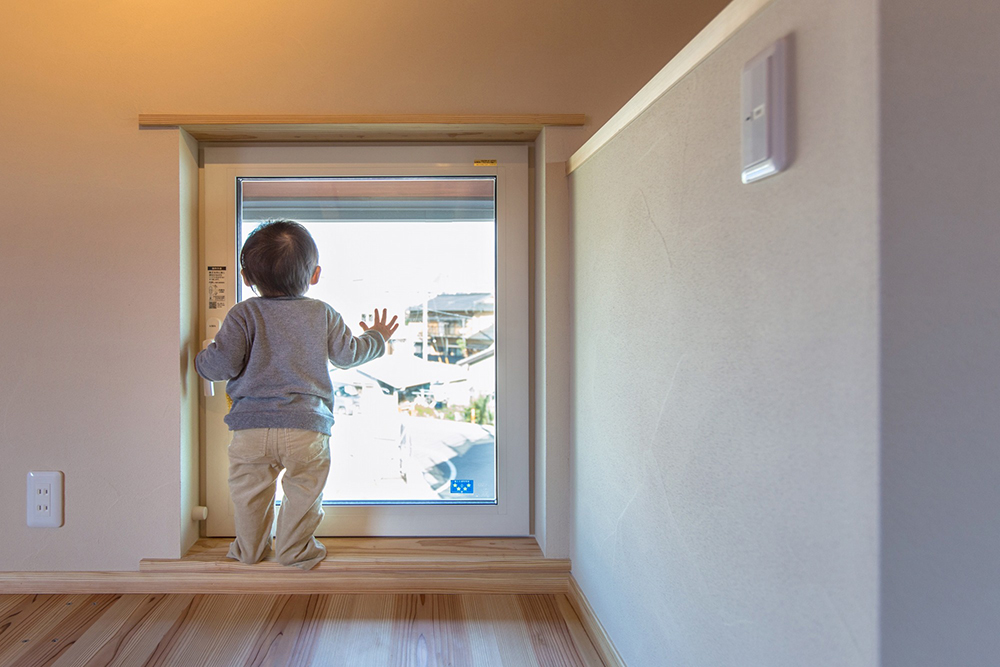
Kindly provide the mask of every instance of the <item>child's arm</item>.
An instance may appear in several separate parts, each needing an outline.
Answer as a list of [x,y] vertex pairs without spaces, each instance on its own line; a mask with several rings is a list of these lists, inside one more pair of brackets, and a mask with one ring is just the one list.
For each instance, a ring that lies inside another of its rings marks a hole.
[[245,330],[228,315],[223,322],[216,336],[215,340],[197,355],[195,361],[196,370],[203,378],[214,381],[222,381],[231,379],[239,375],[245,368],[249,346]]
[[364,330],[363,335],[354,337],[340,315],[336,314],[334,319],[331,323],[329,339],[329,356],[332,363],[339,368],[348,368],[359,365],[379,357],[385,352],[385,344],[398,325],[394,324],[397,318],[393,318],[391,328],[384,323],[386,315],[383,309],[381,322],[377,309],[375,315],[375,323],[370,329],[362,322],[361,326]]

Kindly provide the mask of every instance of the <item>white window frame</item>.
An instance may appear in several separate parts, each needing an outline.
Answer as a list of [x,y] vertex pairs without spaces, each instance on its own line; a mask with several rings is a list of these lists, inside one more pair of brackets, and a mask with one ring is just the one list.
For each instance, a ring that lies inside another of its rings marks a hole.
[[[394,146],[327,145],[321,146],[211,146],[203,148],[204,171],[201,268],[225,266],[226,312],[235,302],[238,265],[236,254],[236,179],[240,177],[341,176],[497,176],[497,319],[496,323],[497,365],[497,504],[488,505],[414,505],[324,506],[325,516],[316,534],[326,536],[529,536],[529,475],[528,420],[529,354],[528,151],[525,145],[498,145]],[[222,383],[217,383],[216,396],[202,398],[202,412],[206,499],[209,511],[206,527],[207,536],[233,536],[233,509],[227,483],[229,431],[222,419],[228,409]],[[213,337],[209,318],[221,318],[222,310],[209,313],[207,284],[200,297],[201,324],[207,338]],[[476,160],[497,161],[477,167]]]

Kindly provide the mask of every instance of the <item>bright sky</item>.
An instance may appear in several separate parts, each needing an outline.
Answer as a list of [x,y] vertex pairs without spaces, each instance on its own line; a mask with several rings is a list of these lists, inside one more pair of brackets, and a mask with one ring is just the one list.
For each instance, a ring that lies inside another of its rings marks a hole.
[[[401,222],[372,222],[364,223],[304,223],[318,244],[322,273],[319,283],[308,290],[308,296],[324,300],[344,315],[352,329],[356,328],[359,315],[363,312],[371,313],[374,308],[389,308],[389,317],[395,314],[403,322],[406,307],[422,303],[425,297],[445,293],[481,292],[494,293],[495,257],[494,223],[490,222],[409,223]],[[240,231],[244,241],[256,224],[250,222]],[[245,287],[243,298],[253,294]]]

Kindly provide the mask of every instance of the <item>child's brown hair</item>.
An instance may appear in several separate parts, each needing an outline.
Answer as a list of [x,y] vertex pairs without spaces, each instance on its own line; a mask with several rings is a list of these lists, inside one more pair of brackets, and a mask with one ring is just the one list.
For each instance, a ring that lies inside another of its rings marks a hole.
[[318,262],[318,249],[310,234],[301,224],[288,220],[264,222],[251,233],[244,244],[240,254],[240,262],[244,278],[262,297],[301,296],[306,292]]

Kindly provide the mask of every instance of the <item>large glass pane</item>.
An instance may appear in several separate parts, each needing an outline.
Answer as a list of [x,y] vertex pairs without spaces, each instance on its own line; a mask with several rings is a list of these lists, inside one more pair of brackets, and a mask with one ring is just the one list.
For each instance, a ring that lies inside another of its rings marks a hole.
[[[401,177],[397,178],[244,178],[239,180],[239,246],[262,220],[291,219],[306,225],[319,247],[322,278],[307,294],[333,305],[357,335],[360,321],[370,323],[374,308],[385,308],[401,322],[385,357],[350,370],[331,369],[336,423],[331,436],[331,472],[323,503],[340,504],[414,503],[432,504],[495,503],[496,497],[495,401],[496,397],[496,219],[494,177]],[[240,299],[253,296],[249,289],[242,288]]]

